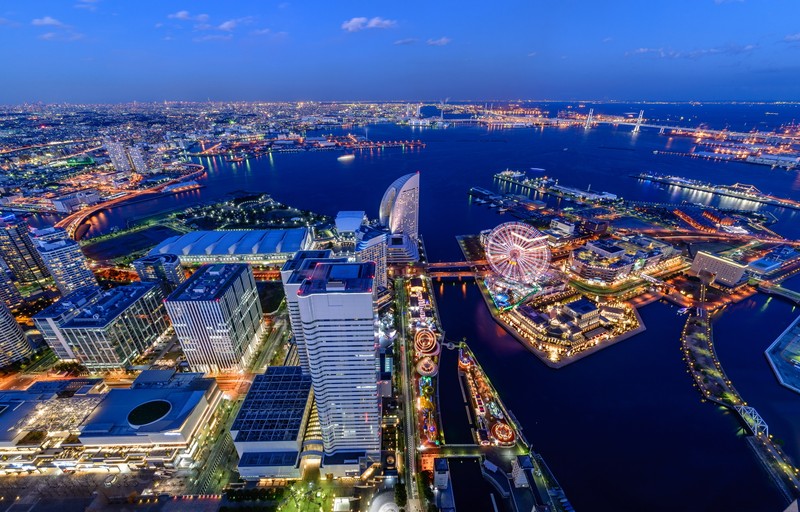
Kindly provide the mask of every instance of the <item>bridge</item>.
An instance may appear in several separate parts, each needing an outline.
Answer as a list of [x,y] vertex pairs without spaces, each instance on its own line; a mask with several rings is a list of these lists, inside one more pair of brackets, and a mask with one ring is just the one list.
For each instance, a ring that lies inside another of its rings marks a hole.
[[769,295],[777,296],[783,298],[800,305],[800,293],[769,282],[762,281],[758,286],[758,290]]
[[736,411],[737,411],[754,435],[759,436],[763,435],[768,438],[769,436],[769,432],[768,425],[753,407],[742,405],[734,405]]

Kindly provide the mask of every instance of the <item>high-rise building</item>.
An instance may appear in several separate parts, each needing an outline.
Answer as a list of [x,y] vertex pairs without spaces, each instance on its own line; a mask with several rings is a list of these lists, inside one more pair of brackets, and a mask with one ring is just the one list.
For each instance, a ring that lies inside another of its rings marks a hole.
[[165,301],[168,314],[190,366],[194,371],[215,372],[244,370],[251,360],[263,330],[262,311],[252,269],[248,264],[213,264],[202,266],[185,282],[176,289]]
[[348,452],[374,452],[380,450],[380,415],[377,388],[377,354],[375,310],[373,295],[375,265],[371,263],[317,263],[310,277],[304,280],[297,293],[301,323],[308,354],[313,389],[318,410],[324,450],[327,455]]
[[116,171],[122,173],[128,173],[133,169],[129,161],[124,145],[119,142],[114,142],[110,140],[105,140],[105,148],[112,163]]
[[37,248],[46,267],[54,279],[55,283],[61,294],[65,296],[83,287],[91,286],[98,287],[97,280],[88,265],[86,258],[82,252],[79,244],[72,239],[62,239],[49,242],[39,243]]
[[160,288],[155,283],[133,283],[106,291],[92,304],[84,308],[60,329],[77,360],[91,370],[104,370],[125,368],[149,348],[164,334],[168,327]]
[[3,218],[0,222],[0,254],[17,279],[24,282],[34,281],[48,276],[47,270],[38,252],[30,235],[28,224],[23,220],[12,215]]
[[32,352],[31,347],[22,329],[15,319],[10,310],[4,304],[0,304],[0,367],[4,367],[30,356]]
[[128,147],[127,150],[127,154],[130,166],[136,172],[141,174],[147,172],[148,168],[141,148],[137,147]]
[[413,173],[401,177],[394,181],[385,192],[380,205],[379,218],[382,225],[389,228],[391,234],[404,233],[414,240],[418,240],[419,180],[419,173]]
[[161,287],[166,297],[186,280],[180,261],[177,255],[171,254],[157,254],[139,258],[133,262],[133,266],[142,282],[157,282]]
[[361,240],[356,243],[356,260],[359,262],[373,262],[376,264],[375,281],[375,286],[377,290],[386,289],[388,285],[387,266],[387,256],[388,250],[386,233],[374,232],[376,231],[371,229],[369,233],[365,233]]
[[379,217],[380,224],[389,229],[388,248],[388,261],[395,263],[417,261],[419,257],[418,243],[419,239],[418,221],[419,207],[419,173],[413,173],[401,177],[391,184],[385,193],[380,204]]
[[83,287],[70,294],[33,316],[33,322],[42,335],[48,345],[61,360],[77,360],[76,355],[62,332],[61,328],[74,318],[82,310],[91,306],[101,297],[101,290],[96,287]]
[[13,309],[20,305],[24,300],[6,270],[0,266],[0,301],[7,305],[9,308]]
[[287,261],[281,269],[281,275],[287,304],[287,308],[301,368],[306,375],[310,372],[307,353],[299,310],[297,293],[304,280],[311,276],[317,264],[323,262],[346,262],[346,259],[332,259],[330,250],[322,250],[318,251],[298,251],[293,258]]
[[69,238],[69,236],[64,228],[48,227],[47,228],[35,229],[37,228],[31,229],[31,236],[35,244],[46,242],[52,242]]

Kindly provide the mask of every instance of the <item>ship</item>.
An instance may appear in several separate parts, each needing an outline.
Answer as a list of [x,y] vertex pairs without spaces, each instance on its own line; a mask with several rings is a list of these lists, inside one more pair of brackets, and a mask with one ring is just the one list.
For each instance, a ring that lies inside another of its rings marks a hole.
[[338,157],[337,160],[341,162],[347,162],[351,161],[355,159],[355,155],[353,154],[345,154]]

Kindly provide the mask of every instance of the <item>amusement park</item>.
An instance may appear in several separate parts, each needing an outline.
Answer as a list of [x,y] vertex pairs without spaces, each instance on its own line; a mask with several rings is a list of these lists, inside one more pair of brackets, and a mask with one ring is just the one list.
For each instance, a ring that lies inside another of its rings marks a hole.
[[569,278],[551,263],[552,256],[546,235],[529,224],[514,221],[501,224],[479,235],[485,259],[491,270],[478,284],[494,319],[549,367],[559,368],[612,344],[642,332],[645,328],[635,308],[623,301],[595,296],[593,301],[583,296],[569,284]]

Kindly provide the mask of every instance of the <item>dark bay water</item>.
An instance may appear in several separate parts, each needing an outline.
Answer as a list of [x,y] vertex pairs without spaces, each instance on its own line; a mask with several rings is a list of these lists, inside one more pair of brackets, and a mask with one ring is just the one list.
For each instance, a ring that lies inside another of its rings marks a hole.
[[[526,436],[544,456],[579,511],[630,510],[782,510],[783,502],[745,445],[737,419],[709,403],[702,403],[682,360],[677,339],[684,320],[672,306],[656,303],[641,310],[648,331],[559,371],[548,369],[493,322],[474,284],[448,283],[435,286],[448,339],[466,338],[506,402],[524,426]],[[462,257],[454,236],[491,228],[511,218],[482,206],[470,205],[466,192],[473,186],[494,188],[492,175],[501,170],[543,167],[562,184],[608,191],[630,199],[664,202],[690,201],[717,204],[718,199],[637,181],[627,175],[647,170],[719,183],[748,182],[769,193],[800,199],[799,174],[740,163],[724,163],[652,153],[656,150],[686,151],[694,145],[690,139],[664,137],[647,130],[632,136],[630,128],[489,130],[473,127],[423,131],[389,125],[369,126],[369,138],[374,140],[423,139],[428,147],[411,151],[396,149],[359,153],[353,162],[339,163],[335,152],[276,154],[234,165],[216,157],[196,160],[210,169],[202,189],[117,208],[94,217],[91,234],[99,234],[138,218],[199,203],[219,200],[236,191],[263,192],[288,205],[332,215],[341,210],[364,210],[373,218],[386,186],[403,173],[421,171],[421,229],[431,261],[453,261]],[[763,351],[798,313],[779,300],[757,297],[724,311],[715,322],[717,345],[723,365],[746,400],[763,414],[773,434],[785,441],[788,452],[800,463],[799,396],[780,387],[765,362]],[[800,238],[800,212],[773,210],[781,221],[773,227],[786,236]],[[457,408],[444,403],[442,411],[446,438],[460,439]],[[459,389],[443,368],[440,392],[444,401]],[[763,123],[763,113],[749,117],[738,109],[729,118]],[[720,206],[731,208],[765,208],[729,199]],[[732,123],[722,113],[712,109],[717,123]],[[787,281],[787,285],[800,289],[800,281]]]

